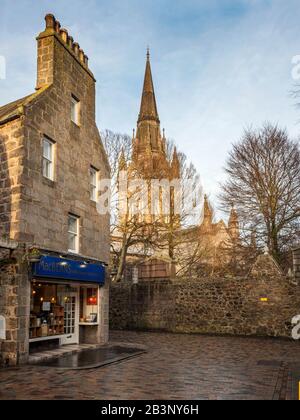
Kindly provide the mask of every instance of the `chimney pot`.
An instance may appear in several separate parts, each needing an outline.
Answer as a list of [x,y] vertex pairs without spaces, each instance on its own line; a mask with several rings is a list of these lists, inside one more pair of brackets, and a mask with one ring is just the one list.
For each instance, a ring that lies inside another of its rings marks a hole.
[[60,31],[61,25],[59,21],[56,21],[55,24],[55,29],[58,34],[60,34]]
[[72,36],[69,36],[68,39],[68,45],[72,50],[73,48],[73,46],[74,40]]
[[47,14],[45,17],[46,25],[46,29],[55,29],[56,21],[56,20],[53,14]]
[[85,55],[83,50],[81,49],[79,49],[79,58],[82,63],[84,63],[84,57]]
[[68,32],[67,30],[63,28],[63,29],[60,30],[60,34],[62,38],[62,39],[66,44],[68,41]]
[[76,41],[74,44],[73,42],[73,48],[74,52],[78,57],[80,47],[78,43]]

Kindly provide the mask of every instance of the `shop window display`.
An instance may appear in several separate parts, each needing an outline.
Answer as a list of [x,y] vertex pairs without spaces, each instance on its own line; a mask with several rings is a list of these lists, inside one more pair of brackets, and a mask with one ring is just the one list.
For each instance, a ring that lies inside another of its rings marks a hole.
[[31,304],[30,327],[30,339],[41,338],[51,336],[58,336],[64,334],[64,307],[58,297],[58,286],[39,283],[32,283]]
[[[30,334],[30,340],[38,341],[53,337],[66,335],[74,333],[75,329],[78,324],[91,325],[96,325],[98,322],[99,303],[98,288],[88,287],[74,287],[66,285],[48,284],[36,281],[32,281],[31,297]],[[77,301],[79,306],[77,311]]]
[[94,324],[98,322],[98,288],[81,288],[80,293],[80,323],[88,323]]

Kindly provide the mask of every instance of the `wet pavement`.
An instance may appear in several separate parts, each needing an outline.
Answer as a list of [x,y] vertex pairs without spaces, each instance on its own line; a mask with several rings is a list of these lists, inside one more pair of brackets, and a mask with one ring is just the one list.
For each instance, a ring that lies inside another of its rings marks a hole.
[[85,350],[79,353],[63,355],[64,356],[41,362],[36,365],[41,366],[62,369],[72,369],[76,370],[97,368],[129,359],[130,358],[138,356],[146,352],[134,347],[124,347],[115,345],[113,346],[106,347],[90,350]]
[[113,332],[110,339],[117,343],[137,344],[147,347],[148,352],[138,357],[97,369],[73,371],[37,366],[28,366],[0,371],[0,399],[82,399],[105,400],[135,399],[157,400],[174,399],[216,400],[265,400],[298,398],[297,386],[299,381],[300,342],[275,339],[228,337],[213,337],[207,336],[125,332]]

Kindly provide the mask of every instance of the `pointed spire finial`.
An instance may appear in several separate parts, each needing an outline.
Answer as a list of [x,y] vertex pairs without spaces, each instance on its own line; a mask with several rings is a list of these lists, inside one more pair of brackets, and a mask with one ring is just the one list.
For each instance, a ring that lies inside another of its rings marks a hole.
[[135,139],[135,129],[133,129],[133,139]]
[[147,49],[147,59],[149,62],[150,58],[150,48],[148,44]]
[[127,164],[126,160],[124,147],[122,147],[121,150],[119,160],[119,171],[123,171],[127,169]]
[[145,121],[154,121],[158,123],[160,122],[159,119],[157,108],[156,100],[154,91],[154,87],[151,69],[150,56],[150,52],[147,48],[147,59],[145,73],[143,89],[142,98],[139,117],[138,119],[138,123]]
[[203,219],[202,226],[206,228],[210,228],[212,226],[213,220],[213,211],[211,207],[209,201],[208,196],[206,193],[204,196],[204,202],[203,211],[202,216],[203,214]]

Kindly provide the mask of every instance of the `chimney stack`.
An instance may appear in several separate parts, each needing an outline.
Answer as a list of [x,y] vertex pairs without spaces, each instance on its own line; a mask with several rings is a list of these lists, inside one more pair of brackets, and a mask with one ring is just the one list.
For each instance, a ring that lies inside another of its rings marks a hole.
[[46,26],[45,30],[38,36],[38,72],[37,89],[39,89],[46,85],[52,84],[54,80],[54,70],[56,61],[54,44],[58,42],[66,48],[66,53],[69,52],[73,57],[90,75],[95,80],[93,75],[88,68],[88,58],[78,43],[74,41],[73,37],[69,35],[68,30],[64,28],[62,28],[60,23],[53,14],[48,14],[45,16]]

